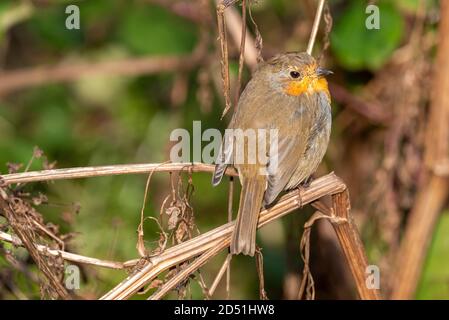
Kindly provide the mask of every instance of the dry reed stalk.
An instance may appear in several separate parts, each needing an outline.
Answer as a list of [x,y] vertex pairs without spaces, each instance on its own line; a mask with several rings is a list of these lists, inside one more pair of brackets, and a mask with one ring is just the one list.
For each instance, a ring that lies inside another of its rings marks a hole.
[[[159,255],[147,258],[148,262],[142,269],[129,277],[108,293],[101,299],[127,299],[163,271],[182,262],[196,257],[212,249],[208,257],[210,258],[228,246],[234,222],[230,222],[196,237],[166,250]],[[93,177],[109,175],[147,173],[154,171],[165,172],[175,171],[206,172],[213,172],[213,166],[200,163],[187,164],[179,163],[170,163],[166,164],[140,164],[60,169],[10,174],[1,177],[2,183],[6,185],[17,183]],[[258,228],[270,222],[281,217],[306,204],[314,202],[324,196],[339,194],[346,191],[346,185],[332,173],[315,180],[308,188],[290,192],[281,198],[278,203],[268,210],[261,211]],[[378,297],[371,292],[364,290],[364,283],[361,276],[365,273],[366,259],[357,232],[352,224],[335,226],[337,233],[355,279],[359,294],[362,299],[370,299]],[[106,261],[57,251],[47,251],[48,254],[60,254],[64,259],[105,267],[116,268],[131,267],[137,264],[138,259],[122,263]],[[344,206],[335,206],[336,212],[349,218],[348,203]],[[236,175],[235,170],[230,169],[225,173],[232,176]],[[46,248],[38,246],[40,252]],[[197,262],[198,267],[202,265]],[[189,270],[197,269],[193,267]]]
[[[80,255],[60,250],[52,249],[44,245],[39,244],[35,244],[38,251],[44,254],[62,258],[65,260],[83,264],[85,264],[114,269],[123,269],[126,267],[131,267],[136,263],[126,263],[114,261],[103,260],[95,258]],[[23,246],[22,241],[16,236],[0,231],[0,240],[8,242],[13,244],[16,246]]]
[[306,52],[310,55],[312,55],[312,52],[318,31],[320,22],[324,7],[325,1],[326,0],[320,0],[315,16],[313,25],[308,44]]
[[223,93],[225,100],[225,107],[222,114],[221,118],[225,117],[224,116],[231,107],[230,87],[229,66],[228,52],[227,39],[227,35],[226,20],[224,14],[227,7],[222,1],[217,5],[216,11],[217,13],[217,20],[219,37],[221,53],[221,74],[223,83]]
[[[140,174],[149,173],[154,171],[159,172],[183,171],[188,172],[213,172],[215,167],[214,165],[199,163],[168,163],[166,164],[133,164],[115,165],[103,166],[81,167],[58,169],[35,171],[10,174],[0,175],[0,186],[8,185],[18,183],[22,183],[57,180],[85,178],[116,175],[131,174]],[[227,175],[237,176],[237,174],[235,170],[230,167],[226,172]]]
[[348,192],[346,190],[333,196],[333,212],[336,217],[342,219],[341,221],[335,220],[331,220],[333,226],[338,238],[342,249],[355,281],[358,294],[363,299],[375,300],[380,299],[380,291],[375,289],[369,289],[366,284],[366,272],[368,265],[368,263],[364,248],[355,225],[350,214],[350,205]]
[[416,201],[412,209],[399,250],[395,267],[395,273],[391,295],[391,299],[409,299],[413,297],[421,275],[422,267],[425,261],[427,250],[430,243],[435,225],[442,210],[449,193],[449,174],[444,175],[440,169],[449,163],[449,37],[449,1],[441,1],[440,6],[439,45],[434,72],[432,97],[430,111],[427,126],[427,134],[425,148],[425,160],[426,166],[423,179],[416,197]]
[[[126,299],[130,297],[151,281],[162,272],[182,262],[196,257],[213,249],[217,253],[228,247],[234,222],[226,224],[178,245],[168,249],[157,256],[149,257],[145,266],[104,295],[101,299]],[[280,199],[278,203],[271,208],[260,213],[259,228],[272,221],[282,217],[305,204],[310,203],[326,195],[334,195],[346,191],[346,185],[332,173],[316,180],[306,189],[291,191]],[[364,289],[366,283],[357,277],[365,272],[366,260],[358,235],[351,223],[344,227],[335,229],[342,234],[340,238],[342,246],[347,246],[344,250],[351,257],[348,261],[354,276],[360,297],[364,299],[374,299],[378,296]],[[349,212],[338,209],[340,213],[348,216]],[[212,253],[209,258],[213,257]]]

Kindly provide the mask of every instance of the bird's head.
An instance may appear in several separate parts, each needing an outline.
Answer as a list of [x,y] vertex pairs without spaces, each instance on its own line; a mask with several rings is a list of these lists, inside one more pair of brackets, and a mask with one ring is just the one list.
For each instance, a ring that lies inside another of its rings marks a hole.
[[330,71],[319,67],[315,59],[305,52],[300,53],[295,52],[277,55],[265,62],[260,71],[266,76],[272,88],[289,96],[295,96],[308,95],[320,92],[324,92],[330,98],[327,82],[325,76],[333,73]]

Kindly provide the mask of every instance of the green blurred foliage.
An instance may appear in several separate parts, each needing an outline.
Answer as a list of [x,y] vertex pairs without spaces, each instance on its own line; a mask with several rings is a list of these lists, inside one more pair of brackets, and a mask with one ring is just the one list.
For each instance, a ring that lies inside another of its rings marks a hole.
[[367,29],[365,23],[370,14],[365,13],[366,4],[361,1],[353,0],[343,14],[338,17],[331,35],[332,49],[342,66],[350,70],[358,70],[369,69],[374,71],[378,69],[387,62],[393,52],[398,46],[402,38],[404,31],[404,23],[401,15],[393,1],[380,1],[376,4],[379,9],[380,29]]
[[[169,13],[164,9],[156,7],[144,6],[136,6],[125,11],[120,27],[119,36],[119,40],[125,44],[133,51],[139,54],[178,54],[191,52],[196,41],[196,28],[194,24],[186,21]],[[141,41],[145,39],[148,41]]]
[[437,225],[426,261],[421,281],[416,296],[419,299],[448,299],[449,295],[449,269],[447,265],[449,249],[449,212],[445,211],[441,216]]

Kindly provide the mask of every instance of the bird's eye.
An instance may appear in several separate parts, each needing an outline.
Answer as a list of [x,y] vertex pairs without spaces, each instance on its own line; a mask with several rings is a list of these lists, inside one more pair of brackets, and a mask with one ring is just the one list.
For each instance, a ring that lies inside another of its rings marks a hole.
[[301,77],[300,76],[300,73],[297,71],[291,71],[290,74],[291,77],[296,79],[297,78]]

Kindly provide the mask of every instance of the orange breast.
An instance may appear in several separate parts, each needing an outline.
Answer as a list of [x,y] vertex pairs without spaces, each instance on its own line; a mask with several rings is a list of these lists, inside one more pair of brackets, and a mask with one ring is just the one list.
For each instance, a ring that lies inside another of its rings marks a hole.
[[286,87],[285,91],[288,95],[297,96],[304,94],[311,94],[319,92],[324,92],[330,100],[330,94],[327,81],[325,78],[314,79],[309,77],[305,77],[305,78],[299,81],[291,81]]

